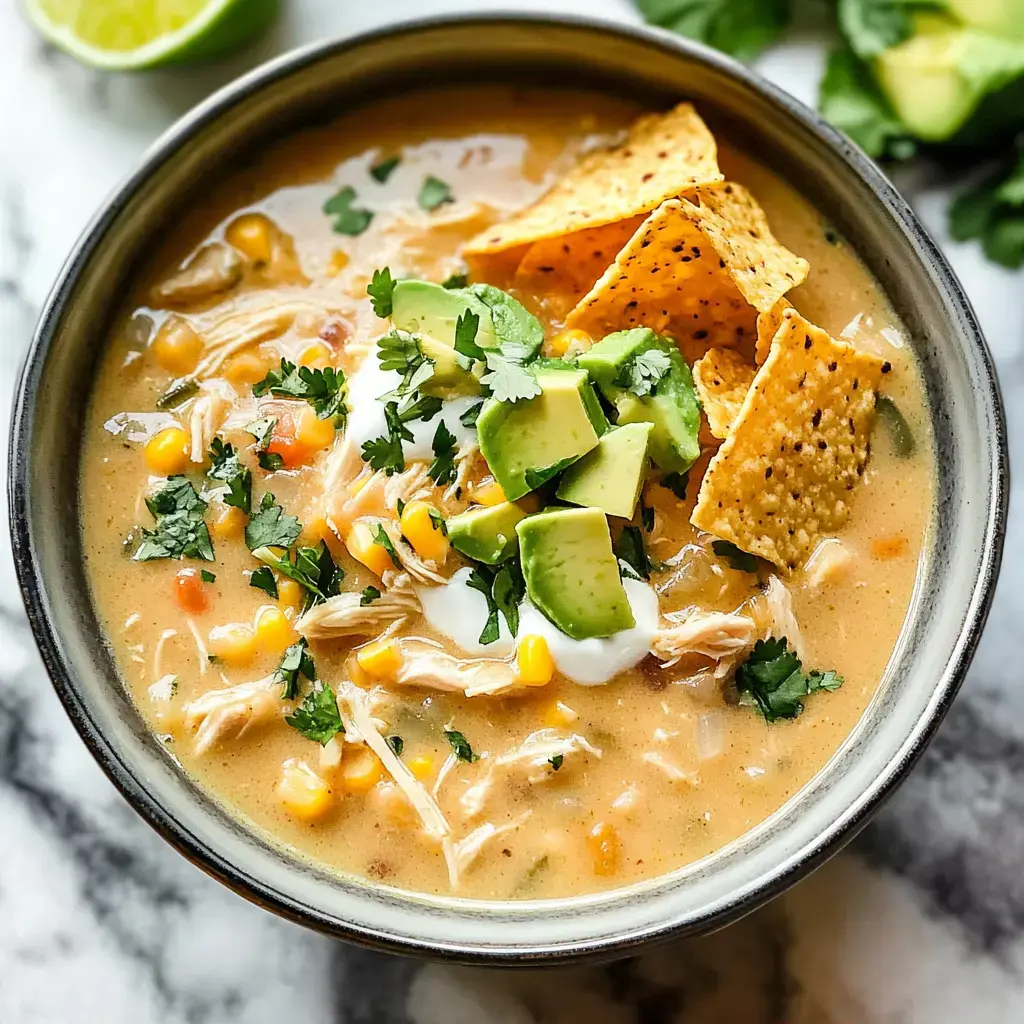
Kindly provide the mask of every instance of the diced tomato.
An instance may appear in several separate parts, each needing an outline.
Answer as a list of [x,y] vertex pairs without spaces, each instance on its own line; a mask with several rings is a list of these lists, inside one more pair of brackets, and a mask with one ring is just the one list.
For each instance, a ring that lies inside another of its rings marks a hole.
[[175,594],[179,605],[186,611],[194,613],[200,613],[206,610],[208,602],[204,584],[199,571],[193,568],[184,568],[177,572],[174,579]]
[[279,455],[285,468],[295,468],[306,462],[310,454],[309,449],[298,441],[295,435],[295,425],[290,415],[283,414],[279,418],[266,449],[267,453]]

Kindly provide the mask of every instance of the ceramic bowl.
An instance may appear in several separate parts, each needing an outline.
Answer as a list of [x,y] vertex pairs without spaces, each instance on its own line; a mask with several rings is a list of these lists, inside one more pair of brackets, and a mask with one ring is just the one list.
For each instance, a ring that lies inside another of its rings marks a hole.
[[[669,34],[578,19],[502,15],[433,19],[312,46],[271,62],[215,94],[165,134],[102,209],[77,244],[46,303],[21,379],[14,415],[9,468],[14,552],[27,610],[48,671],[71,719],[100,764],[140,814],[187,857],[246,897],[293,920],[368,945],[464,961],[521,964],[623,954],[648,941],[709,930],[738,918],[809,872],[854,835],[915,762],[957,692],[980,634],[994,589],[1001,551],[1008,491],[1006,434],[994,368],[974,315],[945,259],[877,167],[817,115],[729,58]],[[611,892],[554,901],[479,902],[409,893],[327,873],[250,832],[183,774],[146,727],[121,684],[90,601],[72,482],[78,479],[86,404],[107,328],[148,241],[201,191],[203,183],[260,143],[387,93],[416,89],[421,82],[471,84],[484,80],[570,82],[638,97],[655,109],[691,97],[714,125],[797,186],[841,230],[883,286],[908,329],[925,378],[936,444],[937,495],[927,548],[910,612],[880,687],[861,723],[823,770],[770,819],[714,855],[663,877]]]

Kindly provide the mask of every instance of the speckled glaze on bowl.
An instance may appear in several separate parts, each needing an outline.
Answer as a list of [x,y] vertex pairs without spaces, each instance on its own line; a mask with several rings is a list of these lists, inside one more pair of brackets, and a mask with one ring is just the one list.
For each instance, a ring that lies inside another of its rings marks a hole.
[[[498,15],[487,17],[432,19],[302,49],[264,66],[213,96],[168,132],[99,213],[69,258],[43,312],[20,383],[11,438],[9,481],[14,551],[26,607],[49,673],[71,719],[103,768],[142,816],[187,857],[243,895],[277,913],[335,935],[377,947],[469,962],[525,965],[628,953],[644,942],[713,929],[740,917],[809,872],[853,836],[914,763],[957,692],[979,637],[994,589],[1002,547],[1008,488],[1007,447],[1001,402],[991,360],[972,310],[944,258],[882,174],[860,151],[805,107],[721,54],[663,33],[584,20]],[[767,821],[714,855],[666,876],[611,892],[563,900],[499,903],[411,894],[320,870],[251,834],[184,775],[145,726],[122,687],[91,605],[82,563],[77,509],[68,496],[79,471],[81,427],[104,334],[146,239],[200,190],[203,179],[242,157],[250,146],[382,94],[414,89],[419,82],[472,82],[486,79],[581,84],[636,95],[655,107],[692,97],[718,131],[738,141],[801,189],[844,233],[882,284],[909,329],[926,381],[936,441],[938,486],[930,542],[909,616],[879,691],[857,729],[818,776]]]

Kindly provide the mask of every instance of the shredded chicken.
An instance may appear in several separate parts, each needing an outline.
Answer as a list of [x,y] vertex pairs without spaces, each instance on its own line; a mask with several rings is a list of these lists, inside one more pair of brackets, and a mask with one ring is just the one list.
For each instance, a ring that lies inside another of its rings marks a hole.
[[529,809],[504,825],[496,826],[490,821],[479,826],[459,841],[450,843],[446,850],[446,859],[448,863],[450,882],[453,888],[457,888],[460,876],[473,865],[488,842],[521,826],[528,820],[532,813]]
[[164,674],[162,666],[163,651],[168,642],[178,635],[177,631],[168,627],[162,631],[154,648],[152,668],[152,676],[156,678],[162,677]]
[[847,547],[836,538],[827,538],[818,543],[805,565],[806,578],[810,586],[816,589],[836,582],[848,573],[853,562],[853,555]]
[[456,453],[456,477],[443,494],[444,501],[449,501],[461,495],[466,484],[476,458],[479,452],[479,445],[474,441],[468,440],[461,443]]
[[154,304],[159,307],[188,305],[211,297],[234,287],[241,279],[244,261],[237,251],[221,243],[214,243],[203,248],[192,258],[186,266],[153,288],[151,294]]
[[406,504],[418,499],[430,497],[433,491],[433,482],[427,473],[427,464],[423,462],[411,463],[402,473],[385,478],[384,489],[384,499],[386,507],[390,509],[397,509],[399,500]]
[[[393,520],[378,519],[374,521],[383,527],[391,540],[402,569],[418,582],[445,585],[448,581],[436,571],[438,567],[436,562],[421,558],[404,537],[397,522]],[[385,579],[386,585],[391,586],[389,582]]]
[[192,404],[189,416],[189,426],[191,442],[190,451],[190,461],[201,465],[205,460],[207,451],[214,437],[223,424],[235,400],[235,393],[231,387],[218,379],[203,382],[200,386],[200,392]]
[[200,678],[205,676],[210,664],[208,650],[200,632],[193,619],[187,618],[186,623],[193,637],[197,652]]
[[274,675],[259,680],[210,691],[184,706],[186,727],[196,729],[194,753],[201,756],[217,742],[240,737],[252,727],[275,716],[284,706],[280,699],[280,688],[275,681]]
[[479,815],[483,809],[494,781],[496,766],[495,762],[491,761],[485,767],[476,781],[463,792],[458,800],[466,818],[473,818]]
[[397,674],[396,681],[399,685],[417,687],[443,692],[459,692],[468,697],[481,696],[502,696],[520,692],[525,689],[519,682],[514,667],[507,662],[493,660],[459,659],[428,642],[402,638],[399,642],[402,655],[402,665]]
[[594,746],[584,737],[576,733],[566,736],[554,728],[544,728],[528,735],[516,748],[496,759],[495,764],[499,766],[514,765],[527,769],[527,781],[534,784],[551,777],[555,770],[551,762],[553,758],[559,757],[564,758],[572,754],[585,751],[600,759],[602,755],[601,749]]
[[336,437],[333,448],[325,460],[322,473],[324,493],[328,502],[328,513],[332,512],[334,505],[340,504],[339,500],[354,479],[359,476],[364,466],[360,453],[346,433]]
[[734,656],[753,644],[757,627],[754,619],[745,615],[689,609],[681,612],[667,613],[666,618],[670,624],[657,630],[651,645],[651,653],[662,661],[663,667],[669,667],[677,663],[684,655],[695,654],[716,660]]
[[763,598],[769,619],[765,635],[787,638],[789,649],[802,658],[804,647],[801,630],[797,622],[793,608],[792,597],[788,589],[778,576],[772,575],[769,580]]
[[381,596],[368,604],[362,604],[362,594],[355,592],[340,594],[310,608],[295,622],[295,630],[310,639],[328,639],[346,636],[376,634],[392,623],[420,611],[420,603],[408,574],[398,574]]
[[672,781],[683,781],[692,786],[699,784],[699,773],[685,771],[656,751],[647,751],[640,756],[643,761],[658,768]]

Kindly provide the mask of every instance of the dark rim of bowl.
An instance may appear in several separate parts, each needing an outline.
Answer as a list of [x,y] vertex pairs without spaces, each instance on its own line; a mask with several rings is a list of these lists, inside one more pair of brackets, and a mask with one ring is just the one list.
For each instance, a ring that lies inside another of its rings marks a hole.
[[81,701],[47,610],[32,542],[28,504],[30,432],[45,359],[66,304],[97,245],[138,188],[186,142],[247,97],[307,66],[378,40],[450,26],[553,25],[632,39],[673,55],[685,55],[737,79],[807,128],[839,159],[855,171],[934,268],[968,325],[984,371],[986,389],[980,400],[990,406],[998,429],[990,447],[993,486],[980,568],[941,697],[930,720],[918,722],[916,735],[891,759],[855,813],[824,831],[804,858],[779,868],[701,927],[718,927],[735,921],[834,854],[859,831],[916,762],[948,710],[966,674],[989,613],[1001,559],[1006,526],[1009,470],[1005,415],[992,357],[973,311],[953,270],[906,202],[863,151],[811,109],[733,59],[703,45],[661,30],[581,16],[507,12],[424,17],[295,49],[252,70],[215,92],[163,133],[106,201],[79,237],[45,303],[21,373],[12,414],[8,469],[11,533],[15,566],[30,625],[55,689],[77,731],[106,774],[144,820],[193,863],[247,899],[291,920],[373,948],[468,963],[509,965],[570,962],[585,956],[608,959],[635,951],[639,944],[668,939],[685,929],[679,922],[616,939],[592,941],[550,951],[440,948],[383,932],[347,925],[245,873],[197,838],[148,793],[133,771],[110,746]]

